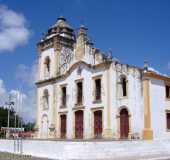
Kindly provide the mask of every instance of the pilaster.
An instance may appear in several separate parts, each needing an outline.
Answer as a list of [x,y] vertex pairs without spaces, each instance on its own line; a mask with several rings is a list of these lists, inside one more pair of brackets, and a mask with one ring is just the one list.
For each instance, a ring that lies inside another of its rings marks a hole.
[[107,67],[106,74],[106,82],[105,80],[106,84],[106,94],[107,92],[106,97],[106,109],[107,115],[106,113],[107,117],[107,120],[106,118],[107,122],[106,123],[107,125],[103,131],[103,137],[106,139],[111,139],[113,138],[111,126],[111,105],[112,107],[111,101],[111,97],[110,93],[111,94],[110,90],[111,86],[111,79],[110,81],[111,75],[111,69],[112,69],[110,65],[108,69]]
[[148,140],[154,139],[153,138],[153,131],[151,127],[151,118],[150,103],[150,87],[149,89],[150,80],[148,78],[144,78],[146,79],[143,79],[143,88],[144,104],[144,124],[143,135],[143,139]]

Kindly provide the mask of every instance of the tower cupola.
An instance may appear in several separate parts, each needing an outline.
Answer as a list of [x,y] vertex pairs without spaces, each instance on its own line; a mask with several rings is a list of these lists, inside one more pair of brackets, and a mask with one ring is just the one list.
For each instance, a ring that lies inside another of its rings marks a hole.
[[75,41],[75,36],[73,28],[67,23],[66,19],[62,16],[60,16],[57,20],[55,24],[50,27],[49,27],[48,31],[44,34],[43,35],[43,36],[39,43],[38,44],[38,48],[39,46],[40,50],[46,50],[44,49],[49,48],[49,44],[50,46],[52,45],[53,47],[56,41],[60,43],[61,45],[65,45],[69,47],[69,48],[73,48],[73,45]]

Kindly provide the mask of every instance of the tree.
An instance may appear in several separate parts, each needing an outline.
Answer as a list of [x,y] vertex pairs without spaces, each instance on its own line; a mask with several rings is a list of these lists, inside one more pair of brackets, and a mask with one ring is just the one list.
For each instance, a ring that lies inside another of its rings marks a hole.
[[23,126],[25,131],[33,131],[34,129],[35,123],[29,122],[28,123],[24,123]]
[[[0,109],[0,128],[3,127],[7,127],[8,121],[8,108],[5,108],[1,106]],[[15,112],[13,108],[11,108],[10,111],[10,121],[9,125],[11,125],[8,127],[15,127]],[[18,124],[18,123],[21,119],[17,114],[16,116],[16,124]]]
[[[21,124],[22,118],[18,115],[16,113],[16,117],[15,116],[15,112],[13,108],[11,108],[10,111],[10,120],[9,127],[14,127],[16,126],[16,128],[21,128]],[[3,127],[8,127],[7,124],[8,126],[8,108],[4,108],[2,105],[0,108],[0,128]],[[23,123],[22,126],[23,127],[25,131],[33,131],[34,129],[34,127],[35,123],[29,122],[25,123]],[[15,118],[16,118],[16,125],[15,123]],[[19,127],[18,125],[19,123]]]

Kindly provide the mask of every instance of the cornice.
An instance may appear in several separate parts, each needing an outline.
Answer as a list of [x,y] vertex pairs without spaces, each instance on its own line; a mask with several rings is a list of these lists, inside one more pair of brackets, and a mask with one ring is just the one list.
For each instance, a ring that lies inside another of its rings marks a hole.
[[152,78],[165,81],[166,82],[170,82],[170,77],[158,74],[152,71],[149,71],[145,73],[144,72],[143,77],[144,79],[148,78]]

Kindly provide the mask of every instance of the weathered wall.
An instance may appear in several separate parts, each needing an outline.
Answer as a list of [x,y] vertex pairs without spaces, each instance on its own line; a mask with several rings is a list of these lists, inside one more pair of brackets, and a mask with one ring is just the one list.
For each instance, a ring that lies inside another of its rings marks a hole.
[[[76,85],[75,81],[81,79],[83,82],[83,95],[84,117],[84,138],[93,138],[93,114],[92,110],[98,108],[103,110],[103,130],[107,129],[111,129],[111,134],[113,138],[119,138],[120,131],[117,117],[121,108],[127,108],[129,112],[130,118],[130,130],[131,134],[138,133],[140,137],[142,137],[143,121],[143,108],[142,87],[142,82],[140,78],[140,73],[137,69],[131,68],[126,68],[125,72],[121,70],[123,69],[118,70],[113,63],[110,67],[110,71],[103,69],[93,69],[83,64],[74,69],[66,79],[61,80],[54,84],[50,84],[43,87],[38,88],[39,114],[38,120],[41,132],[41,121],[42,116],[46,114],[49,120],[49,125],[55,124],[56,133],[56,137],[59,138],[60,136],[60,124],[59,117],[62,113],[67,115],[67,138],[74,138],[74,109],[76,102]],[[94,81],[93,77],[101,76],[102,82],[102,99],[101,103],[93,103],[94,99]],[[127,90],[128,94],[127,97],[119,97],[117,93],[118,91],[117,84],[119,79],[122,74],[126,75],[127,79]],[[42,110],[42,104],[40,103],[44,88],[49,90],[49,110]],[[67,85],[67,108],[60,108],[61,104],[61,85]],[[82,68],[81,74],[77,74],[78,67]],[[109,88],[107,88],[107,80],[108,76],[110,78],[109,83]],[[110,94],[110,98],[108,101],[108,94]],[[108,107],[110,109],[108,114],[107,110]],[[110,120],[107,119],[110,115]],[[55,90],[56,94],[53,94]],[[55,105],[53,104],[55,99]],[[108,127],[108,125],[108,121],[110,123]],[[55,118],[54,115],[54,111],[55,113]],[[39,138],[41,134],[40,132]]]
[[166,124],[166,110],[170,110],[170,101],[166,100],[165,91],[165,85],[164,81],[159,80],[151,79],[150,83],[150,87],[151,111],[151,119],[153,131],[154,137],[156,139],[170,139],[170,132],[167,131]]

